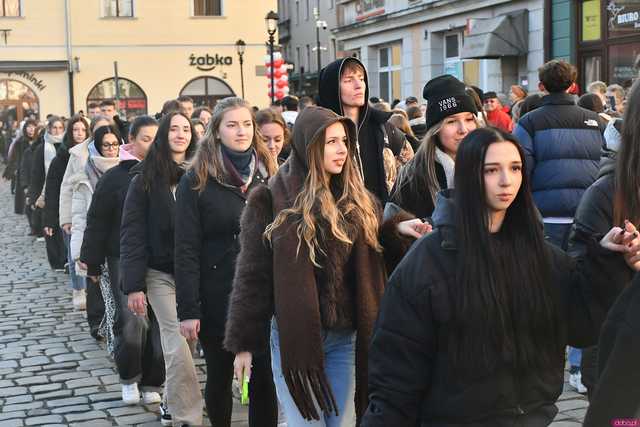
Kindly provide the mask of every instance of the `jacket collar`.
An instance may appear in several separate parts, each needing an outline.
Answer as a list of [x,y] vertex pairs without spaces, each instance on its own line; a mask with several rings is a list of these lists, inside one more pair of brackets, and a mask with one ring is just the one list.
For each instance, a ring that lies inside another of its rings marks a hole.
[[457,242],[455,228],[455,216],[454,189],[446,189],[438,192],[436,197],[435,208],[431,218],[433,223],[434,228],[438,228],[442,239],[441,245],[444,250],[457,250]]
[[558,93],[552,93],[547,95],[542,98],[541,102],[541,106],[548,105],[576,105],[575,97],[573,95],[563,92]]

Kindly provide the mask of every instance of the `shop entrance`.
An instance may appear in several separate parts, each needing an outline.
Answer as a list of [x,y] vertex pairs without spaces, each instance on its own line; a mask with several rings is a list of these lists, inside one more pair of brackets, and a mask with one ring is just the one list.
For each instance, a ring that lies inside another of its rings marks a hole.
[[19,81],[8,79],[0,79],[0,132],[6,135],[13,137],[20,123],[26,116],[32,115],[39,116],[39,100],[33,91],[27,86]]
[[184,86],[180,92],[180,96],[186,95],[192,98],[196,107],[199,106],[206,106],[210,108],[214,107],[218,100],[235,95],[233,91],[226,82],[214,77],[205,76],[193,79]]

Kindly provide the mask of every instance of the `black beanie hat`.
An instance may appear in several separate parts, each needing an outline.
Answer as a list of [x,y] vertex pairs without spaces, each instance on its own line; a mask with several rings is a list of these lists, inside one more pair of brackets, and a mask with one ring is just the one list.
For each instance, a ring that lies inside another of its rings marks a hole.
[[447,117],[454,114],[465,112],[477,113],[477,109],[472,97],[467,94],[465,90],[465,84],[454,77],[450,75],[442,75],[431,80],[426,84],[423,90],[423,97],[427,102],[426,122],[427,128],[430,128]]

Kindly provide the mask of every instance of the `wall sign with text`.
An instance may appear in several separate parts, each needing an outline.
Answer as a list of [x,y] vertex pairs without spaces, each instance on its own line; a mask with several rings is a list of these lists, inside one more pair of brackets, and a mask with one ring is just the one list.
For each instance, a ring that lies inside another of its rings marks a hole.
[[202,71],[210,71],[214,70],[217,66],[228,65],[226,66],[232,65],[233,61],[232,56],[223,56],[218,54],[212,55],[207,54],[203,56],[197,56],[192,53],[189,57],[189,65],[198,69]]
[[608,23],[609,37],[611,38],[622,37],[630,35],[640,34],[640,3],[636,0],[610,0],[607,6],[608,18]]

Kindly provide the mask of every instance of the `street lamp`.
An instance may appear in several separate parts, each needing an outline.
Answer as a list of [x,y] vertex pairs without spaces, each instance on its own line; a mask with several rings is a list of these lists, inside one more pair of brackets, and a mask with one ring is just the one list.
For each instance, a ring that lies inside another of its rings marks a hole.
[[315,48],[317,56],[317,64],[318,76],[321,70],[321,52],[323,49],[320,42],[320,29],[327,30],[327,22],[319,19],[320,17],[319,9],[314,7],[313,11],[314,17],[316,21],[316,46]]
[[271,78],[271,90],[270,92],[271,104],[274,104],[275,87],[274,86],[274,46],[275,40],[274,36],[277,30],[277,24],[279,18],[277,12],[271,11],[266,15],[265,19],[267,27],[267,32],[269,36],[268,44],[269,43]]
[[241,89],[242,97],[244,100],[245,96],[244,82],[243,69],[243,56],[245,52],[246,47],[246,43],[241,39],[240,39],[235,42],[236,47],[236,49],[239,59],[240,69],[241,85]]

